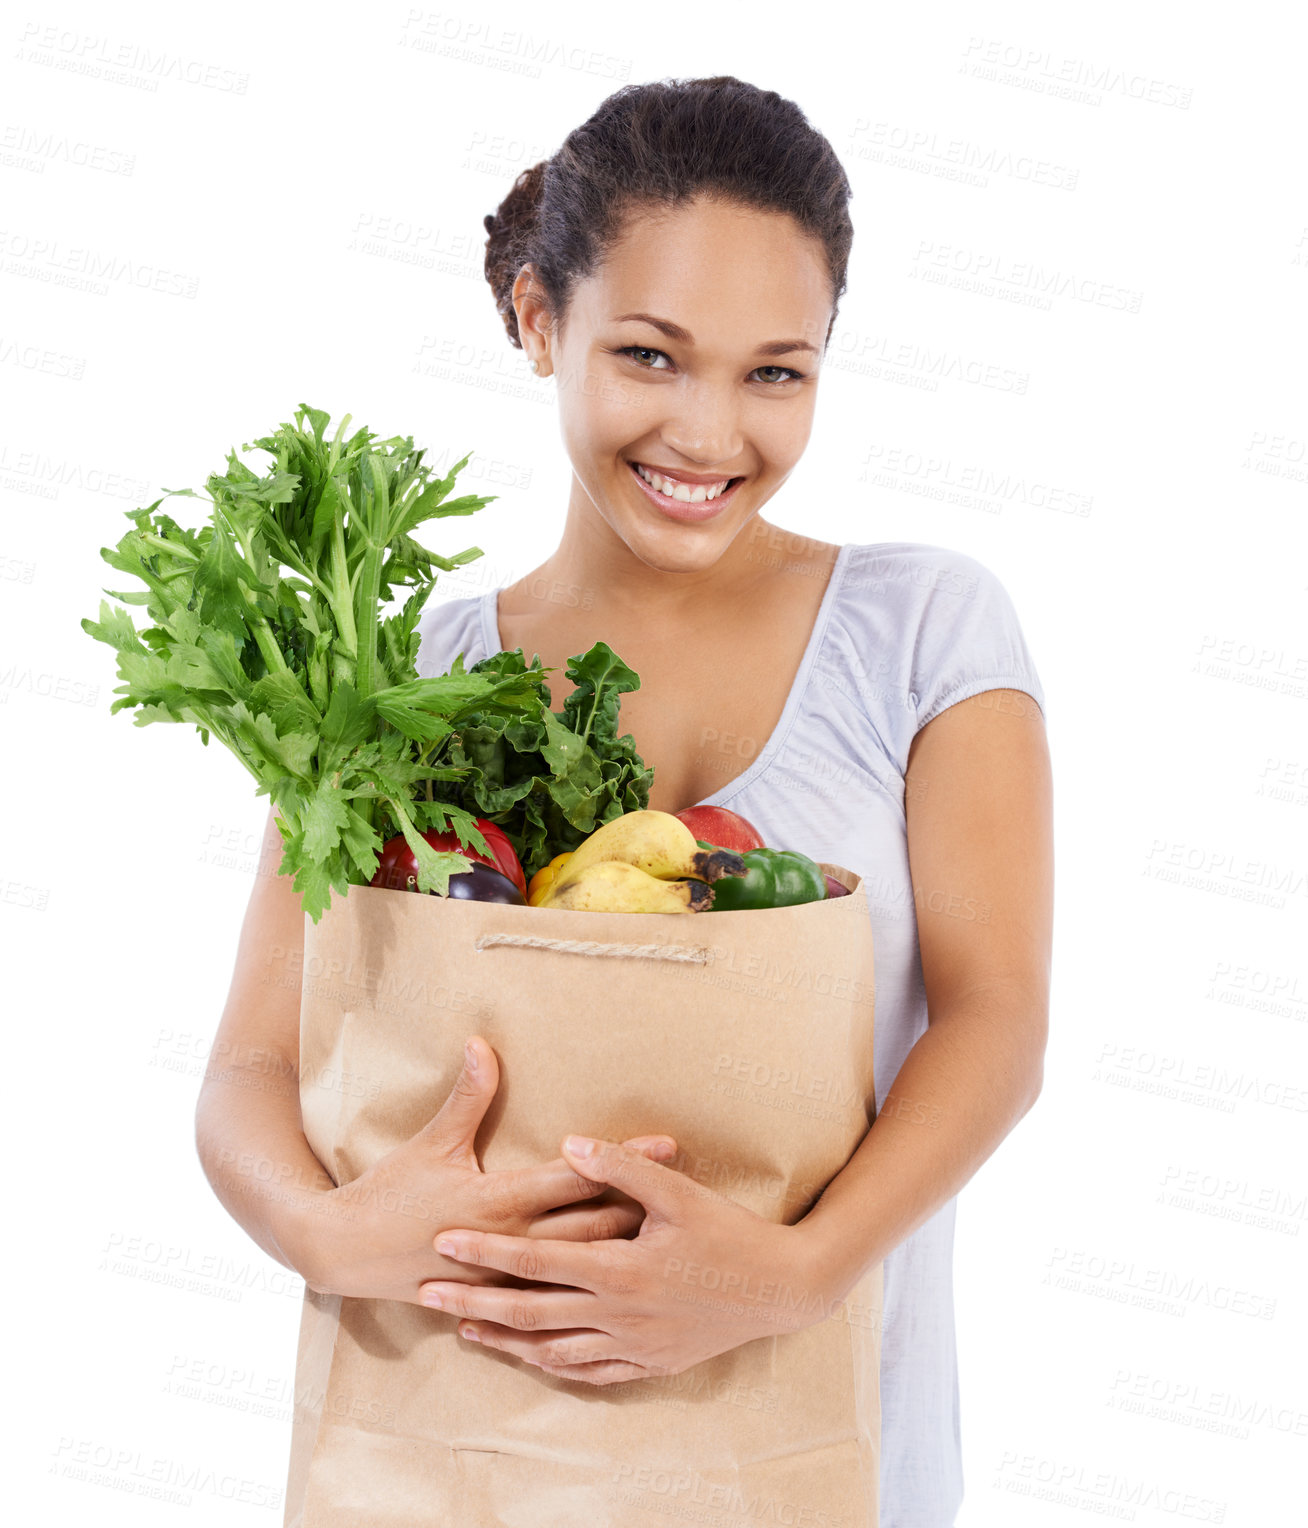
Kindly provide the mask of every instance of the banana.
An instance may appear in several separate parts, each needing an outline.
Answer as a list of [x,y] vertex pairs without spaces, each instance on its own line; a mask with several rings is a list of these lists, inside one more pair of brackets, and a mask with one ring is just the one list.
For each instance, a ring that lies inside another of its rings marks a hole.
[[590,834],[560,869],[558,885],[576,880],[597,864],[608,862],[626,863],[655,878],[663,880],[693,879],[710,882],[726,874],[743,874],[745,867],[740,855],[728,850],[701,850],[691,830],[671,813],[645,809],[625,813],[607,822]]
[[556,881],[538,903],[538,907],[601,912],[687,913],[707,909],[713,901],[713,889],[702,880],[663,878],[650,875],[636,866],[621,860],[604,860],[590,865],[579,875]]

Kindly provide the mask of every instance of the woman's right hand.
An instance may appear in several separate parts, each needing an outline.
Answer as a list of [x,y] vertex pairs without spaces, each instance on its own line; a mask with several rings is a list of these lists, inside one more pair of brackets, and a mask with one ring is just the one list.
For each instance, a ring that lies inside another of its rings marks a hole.
[[[504,1285],[516,1282],[501,1272],[447,1259],[434,1251],[435,1238],[447,1228],[470,1227],[509,1235],[588,1240],[626,1236],[639,1229],[644,1207],[607,1186],[581,1176],[561,1157],[534,1167],[483,1172],[474,1153],[474,1139],[500,1083],[494,1050],[478,1035],[467,1041],[468,1056],[442,1108],[423,1128],[352,1181],[316,1196],[304,1215],[297,1264],[309,1287],[321,1293],[418,1302],[419,1286],[433,1279]],[[659,1161],[676,1155],[676,1142],[668,1135],[631,1138],[625,1144]]]

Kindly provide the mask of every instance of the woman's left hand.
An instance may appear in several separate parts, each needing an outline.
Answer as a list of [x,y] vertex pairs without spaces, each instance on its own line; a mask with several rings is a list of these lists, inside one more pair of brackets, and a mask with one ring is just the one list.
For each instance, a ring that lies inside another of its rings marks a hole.
[[459,1333],[518,1357],[558,1377],[603,1385],[659,1375],[672,1375],[755,1338],[805,1328],[834,1313],[835,1302],[817,1272],[821,1263],[802,1227],[773,1223],[688,1177],[615,1142],[599,1141],[588,1156],[572,1148],[587,1141],[570,1136],[563,1144],[563,1156],[584,1176],[616,1187],[644,1206],[646,1214],[636,1238],[583,1242],[517,1237],[463,1229],[439,1233],[435,1250],[457,1261],[496,1268],[517,1278],[556,1285],[549,1289],[507,1288],[438,1279],[421,1286],[422,1302],[462,1318]]

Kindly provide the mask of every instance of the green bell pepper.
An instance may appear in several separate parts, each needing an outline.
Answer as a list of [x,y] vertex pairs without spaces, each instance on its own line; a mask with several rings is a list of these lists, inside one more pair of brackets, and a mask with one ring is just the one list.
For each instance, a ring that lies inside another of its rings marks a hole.
[[[725,875],[713,882],[714,897],[709,911],[751,910],[795,905],[827,898],[828,891],[824,873],[816,861],[798,852],[769,847],[747,850],[742,856],[746,868],[743,874]],[[700,848],[718,847],[697,839]]]

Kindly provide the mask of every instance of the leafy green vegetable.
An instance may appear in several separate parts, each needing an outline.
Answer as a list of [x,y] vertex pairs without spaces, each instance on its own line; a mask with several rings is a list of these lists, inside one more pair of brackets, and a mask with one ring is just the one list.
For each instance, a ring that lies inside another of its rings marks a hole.
[[[497,821],[503,827],[529,876],[559,853],[573,851],[596,827],[622,813],[646,808],[654,772],[642,763],[630,735],[617,736],[620,694],[639,688],[639,677],[602,642],[598,642],[585,654],[571,657],[564,673],[576,686],[558,713],[543,707],[537,717],[475,715],[462,722],[438,755],[460,770],[463,782],[444,794],[474,815]],[[469,673],[505,681],[524,672],[522,648],[489,656],[474,664]]]
[[[144,582],[146,591],[103,591],[126,605],[143,605],[155,624],[137,632],[128,612],[101,601],[99,621],[80,622],[87,634],[116,648],[121,684],[111,711],[136,706],[135,723],[189,722],[233,751],[277,808],[285,872],[315,923],[330,904],[330,893],[372,879],[384,840],[402,831],[418,861],[420,890],[446,893],[450,874],[468,870],[465,856],[434,851],[419,835],[428,828],[454,829],[460,843],[486,851],[475,817],[496,820],[516,844],[528,875],[611,816],[647,802],[650,779],[629,738],[616,738],[618,694],[640,683],[603,642],[569,662],[567,672],[591,700],[584,732],[572,730],[583,701],[573,694],[556,716],[538,657],[527,667],[520,650],[492,655],[466,671],[460,654],[446,675],[418,679],[419,617],[438,575],[482,556],[475,546],[446,559],[418,544],[412,533],[429,519],[474,513],[494,497],[447,497],[469,455],[438,479],[408,436],[381,440],[363,428],[346,437],[347,415],[328,439],[328,414],[302,405],[291,423],[253,443],[275,459],[262,477],[229,452],[228,470],[207,478],[210,522],[193,532],[157,510],[165,497],[198,496],[190,489],[168,491],[150,507],[126,512],[134,527],[101,554],[111,566]],[[393,615],[382,612],[405,589],[413,591]]]

